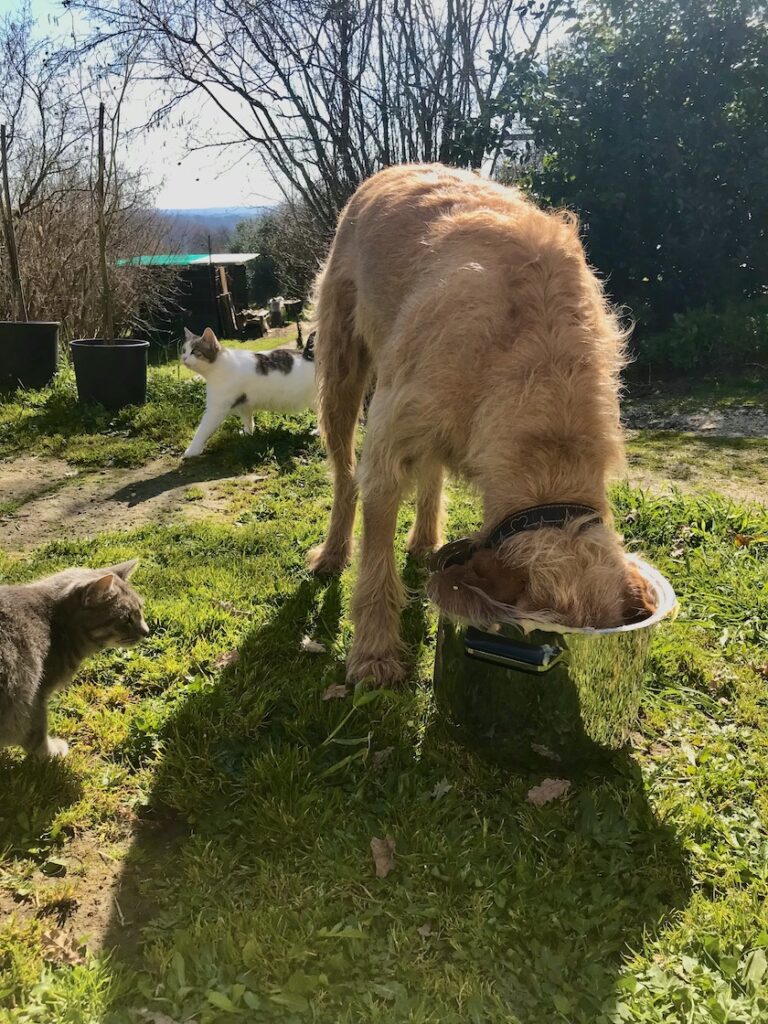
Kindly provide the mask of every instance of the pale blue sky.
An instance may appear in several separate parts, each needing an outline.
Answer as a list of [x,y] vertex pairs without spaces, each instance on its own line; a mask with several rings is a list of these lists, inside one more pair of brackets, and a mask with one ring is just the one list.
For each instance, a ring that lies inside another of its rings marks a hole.
[[[255,154],[241,149],[226,153],[207,152],[189,153],[186,144],[186,133],[180,129],[162,128],[152,132],[133,136],[124,153],[129,166],[145,168],[149,182],[156,191],[156,205],[165,208],[193,208],[219,206],[261,205],[278,201],[281,195]],[[69,31],[72,17],[62,6],[60,0],[32,0],[31,9],[42,30],[55,34]],[[137,88],[124,113],[123,123],[128,127],[143,123],[151,110],[151,98],[145,89]],[[187,112],[188,117],[195,116],[198,134],[203,135],[213,126],[213,116],[196,102]],[[0,16],[18,8],[18,0],[0,0]]]

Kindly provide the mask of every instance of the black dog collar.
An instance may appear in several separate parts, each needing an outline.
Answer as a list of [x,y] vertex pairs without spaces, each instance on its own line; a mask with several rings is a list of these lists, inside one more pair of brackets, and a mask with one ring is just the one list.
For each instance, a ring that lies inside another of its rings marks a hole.
[[462,538],[445,545],[432,556],[431,565],[432,571],[441,571],[453,565],[465,563],[474,553],[482,548],[495,548],[511,537],[520,533],[545,527],[563,528],[573,519],[590,517],[584,522],[584,529],[601,523],[600,514],[592,507],[580,504],[568,503],[555,503],[542,505],[522,510],[507,517],[495,526],[484,541],[477,541],[470,538]]

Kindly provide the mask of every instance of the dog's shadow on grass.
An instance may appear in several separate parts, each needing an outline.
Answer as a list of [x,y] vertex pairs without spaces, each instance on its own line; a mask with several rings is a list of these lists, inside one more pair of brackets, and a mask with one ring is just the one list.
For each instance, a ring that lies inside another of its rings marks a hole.
[[45,861],[49,852],[57,845],[49,833],[51,823],[61,810],[75,804],[82,796],[82,787],[75,773],[65,759],[40,760],[29,756],[20,761],[0,749],[0,849],[12,857],[32,857],[41,862]]
[[[540,779],[522,778],[483,762],[453,743],[432,709],[428,687],[412,681],[399,692],[358,690],[344,699],[321,699],[344,675],[339,638],[343,592],[340,583],[306,580],[241,643],[239,660],[207,686],[189,695],[169,723],[149,805],[124,865],[120,917],[112,920],[104,943],[127,968],[137,970],[142,1003],[157,997],[157,1008],[179,1020],[201,1014],[213,999],[256,1020],[293,1020],[286,1007],[304,1006],[319,993],[328,1021],[352,1013],[356,1019],[405,1019],[419,1008],[463,1013],[470,998],[475,1020],[594,1020],[615,1006],[623,958],[642,947],[688,901],[689,883],[684,855],[673,831],[655,818],[640,773],[630,758],[617,758],[609,778],[577,782],[567,800],[536,809],[525,794]],[[374,877],[370,838],[389,834],[397,841],[395,869],[385,880]],[[404,635],[413,642],[424,637],[425,603],[415,598],[405,612]],[[331,648],[324,654],[300,649],[306,635]],[[406,582],[412,587],[423,578],[420,567],[406,565]],[[113,1010],[139,1005],[136,997],[121,995]]]

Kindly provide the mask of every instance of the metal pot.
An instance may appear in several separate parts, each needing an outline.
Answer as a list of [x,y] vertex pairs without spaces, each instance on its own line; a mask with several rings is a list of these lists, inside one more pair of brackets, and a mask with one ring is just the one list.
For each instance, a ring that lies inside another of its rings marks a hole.
[[497,761],[527,769],[596,766],[625,745],[636,721],[643,692],[645,669],[653,632],[662,621],[677,616],[677,601],[670,583],[654,568],[635,556],[629,556],[655,590],[657,608],[654,615],[641,622],[609,629],[584,629],[528,623],[496,625],[486,629],[457,624],[442,616],[439,623],[434,675],[434,691],[438,709],[457,740]]

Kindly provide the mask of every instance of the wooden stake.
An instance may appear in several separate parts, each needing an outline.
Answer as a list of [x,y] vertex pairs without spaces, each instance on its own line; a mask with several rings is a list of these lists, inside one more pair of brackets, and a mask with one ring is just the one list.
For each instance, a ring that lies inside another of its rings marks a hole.
[[23,321],[28,323],[28,314],[20,272],[11,202],[8,171],[6,125],[1,125],[0,130],[0,160],[2,161],[3,201],[0,205],[0,211],[2,215],[3,231],[8,255],[11,281],[19,312]]
[[105,332],[107,343],[113,343],[115,339],[115,331],[107,257],[106,201],[105,192],[105,158],[104,135],[105,105],[101,101],[99,109],[98,136],[98,170],[97,185],[99,250]]

